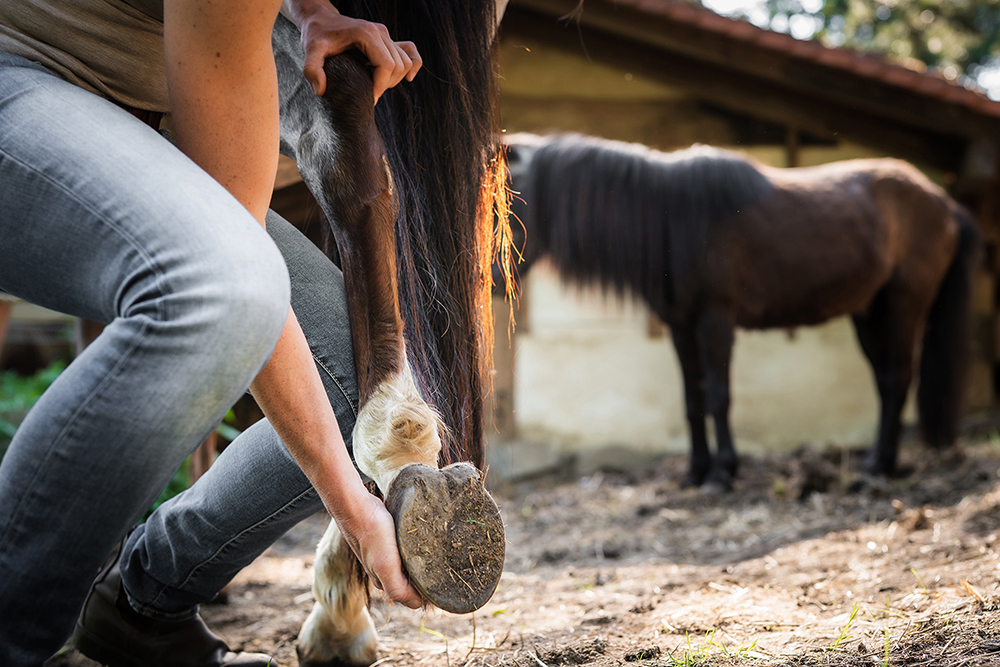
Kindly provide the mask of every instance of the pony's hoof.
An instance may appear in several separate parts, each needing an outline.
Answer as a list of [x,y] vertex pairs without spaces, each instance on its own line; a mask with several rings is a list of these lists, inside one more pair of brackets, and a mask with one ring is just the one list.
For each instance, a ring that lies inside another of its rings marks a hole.
[[708,471],[701,471],[689,470],[679,485],[682,489],[695,488],[701,487],[708,475]]
[[879,476],[888,478],[893,476],[895,472],[895,460],[888,461],[882,460],[876,455],[869,455],[865,457],[860,468],[861,472],[865,474],[878,477]]
[[699,488],[701,493],[706,496],[721,496],[733,491],[733,476],[728,472],[722,469],[714,469],[707,477]]
[[469,613],[482,607],[494,593],[502,572],[505,552],[505,532],[498,507],[485,489],[478,470],[468,463],[457,463],[438,470],[417,463],[402,469],[387,490],[385,504],[395,520],[396,536],[401,558],[414,587],[438,608],[454,613]]
[[712,497],[722,496],[730,492],[732,488],[718,481],[707,481],[699,487],[700,493],[705,496]]

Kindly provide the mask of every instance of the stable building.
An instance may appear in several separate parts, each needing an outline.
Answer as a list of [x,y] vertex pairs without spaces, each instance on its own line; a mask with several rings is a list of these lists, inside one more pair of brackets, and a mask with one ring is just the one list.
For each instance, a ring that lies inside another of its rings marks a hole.
[[[505,132],[572,132],[637,143],[668,151],[703,143],[741,151],[768,165],[795,168],[860,157],[891,156],[912,162],[973,211],[985,239],[985,253],[974,282],[974,349],[967,396],[968,424],[988,423],[995,409],[998,384],[996,280],[998,217],[997,141],[1000,137],[1000,103],[935,75],[911,70],[876,57],[760,29],[745,21],[729,19],[693,3],[670,0],[511,0],[501,25],[502,108]],[[627,467],[667,453],[687,452],[688,444],[681,376],[668,331],[641,302],[564,285],[552,268],[540,263],[525,276],[512,340],[507,337],[507,304],[497,299],[496,388],[491,436],[491,464],[499,475],[516,477],[553,469],[585,472],[602,466]],[[733,356],[731,418],[738,449],[743,452],[786,450],[803,445],[865,447],[875,438],[878,404],[872,373],[846,317],[820,326],[787,331],[739,332]],[[904,416],[915,423],[912,406]]]

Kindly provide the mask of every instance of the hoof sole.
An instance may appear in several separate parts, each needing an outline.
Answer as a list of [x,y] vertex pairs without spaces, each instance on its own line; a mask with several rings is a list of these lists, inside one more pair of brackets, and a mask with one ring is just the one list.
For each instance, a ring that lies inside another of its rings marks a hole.
[[505,552],[505,535],[499,509],[484,487],[478,470],[470,464],[458,463],[439,470],[418,464],[406,466],[393,481],[386,494],[386,506],[394,518],[400,556],[415,588],[438,608],[454,613],[469,613],[482,607],[494,593],[502,572]]

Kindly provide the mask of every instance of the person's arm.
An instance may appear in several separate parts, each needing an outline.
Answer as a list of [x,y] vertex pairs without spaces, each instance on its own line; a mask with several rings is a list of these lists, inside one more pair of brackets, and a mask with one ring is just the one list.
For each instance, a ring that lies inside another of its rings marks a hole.
[[231,192],[263,226],[277,167],[278,145],[278,107],[277,78],[270,37],[280,0],[254,0],[235,7],[230,3],[195,0],[168,0],[164,5],[165,61],[169,96],[178,147]]
[[[233,4],[200,0],[170,0],[165,3],[164,31],[167,79],[178,147],[228,190],[264,225],[277,164],[278,146],[277,76],[271,46],[271,33],[281,0],[246,0],[234,9]],[[352,463],[301,328],[291,311],[271,359],[252,384],[254,396],[291,453],[312,483],[375,583],[394,600],[415,608],[423,601],[404,576],[395,541],[394,522],[382,503],[367,491]]]
[[320,496],[346,539],[377,587],[384,590],[390,598],[412,608],[418,608],[424,601],[403,574],[395,536],[394,522],[381,500],[368,492],[354,466],[340,432],[337,420],[323,387],[305,338],[294,315],[290,313],[285,328],[269,362],[251,385],[252,394]]
[[404,80],[412,81],[423,63],[415,45],[408,41],[394,42],[384,25],[344,16],[327,0],[284,0],[280,11],[299,28],[305,53],[304,75],[318,95],[323,95],[327,86],[323,67],[326,57],[340,53],[352,47],[358,48],[375,68],[373,76],[375,102],[385,91]]

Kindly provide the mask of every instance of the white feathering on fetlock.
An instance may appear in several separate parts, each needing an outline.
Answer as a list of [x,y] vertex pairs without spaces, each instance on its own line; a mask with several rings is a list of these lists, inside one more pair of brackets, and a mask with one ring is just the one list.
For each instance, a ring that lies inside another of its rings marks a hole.
[[297,648],[300,664],[325,664],[340,662],[359,667],[366,667],[377,659],[377,632],[367,608],[368,598],[367,583],[355,574],[355,556],[343,538],[335,522],[331,520],[326,532],[317,549],[313,590],[316,603],[301,629]]
[[402,372],[391,377],[382,383],[361,409],[353,433],[353,453],[359,469],[374,480],[384,495],[392,481],[403,467],[415,463],[437,468],[443,428],[439,415],[421,398],[416,386],[408,362]]

